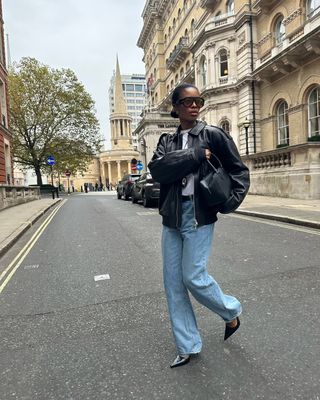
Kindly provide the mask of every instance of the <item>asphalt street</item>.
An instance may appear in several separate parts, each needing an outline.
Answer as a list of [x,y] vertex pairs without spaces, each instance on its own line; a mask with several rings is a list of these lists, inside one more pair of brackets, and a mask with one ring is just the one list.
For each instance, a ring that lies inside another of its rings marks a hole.
[[[204,345],[201,354],[184,367],[171,370],[168,366],[176,355],[169,324],[162,282],[161,249],[161,220],[155,208],[150,209],[102,194],[75,194],[66,199],[0,294],[0,400],[121,399],[196,399],[205,400],[238,399],[320,400],[319,370],[320,348],[319,296],[320,270],[319,253],[320,231],[238,215],[221,216],[215,228],[215,238],[208,269],[224,290],[240,299],[244,309],[239,330],[228,342],[223,342],[224,322],[195,301],[194,305]],[[44,221],[44,216],[0,261],[0,270],[6,268]]]

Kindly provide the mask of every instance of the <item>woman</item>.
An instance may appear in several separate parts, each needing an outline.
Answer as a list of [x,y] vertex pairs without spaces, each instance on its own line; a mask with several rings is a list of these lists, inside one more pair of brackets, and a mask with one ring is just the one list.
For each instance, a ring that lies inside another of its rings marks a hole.
[[[163,134],[160,138],[152,159],[148,166],[154,179],[160,183],[159,211],[163,218],[162,248],[164,283],[170,318],[178,355],[169,367],[173,368],[189,363],[191,355],[201,352],[202,343],[193,309],[189,297],[189,292],[202,304],[222,317],[225,322],[225,340],[233,334],[240,326],[241,303],[235,298],[224,294],[215,280],[207,273],[206,266],[213,237],[214,224],[217,219],[217,212],[228,213],[237,208],[247,193],[249,186],[249,173],[247,168],[242,162],[232,138],[220,128],[209,126],[197,120],[200,108],[204,105],[204,100],[195,86],[188,84],[182,84],[175,89],[172,96],[172,117],[180,119],[180,125],[175,134]],[[200,192],[199,181],[211,171],[208,161],[213,153],[219,158],[224,168],[230,175],[233,185],[232,195],[225,203],[214,207],[209,207]]]

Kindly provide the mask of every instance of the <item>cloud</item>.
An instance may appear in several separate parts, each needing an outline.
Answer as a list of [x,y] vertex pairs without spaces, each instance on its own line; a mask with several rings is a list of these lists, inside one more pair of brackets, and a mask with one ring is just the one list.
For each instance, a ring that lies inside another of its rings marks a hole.
[[101,131],[104,136],[109,135],[109,119],[108,92],[109,84],[115,65],[116,54],[118,53],[121,73],[144,73],[144,66],[142,62],[143,52],[136,45],[143,23],[141,15],[146,0],[91,0],[90,2],[82,0],[3,0],[3,8],[5,28],[5,32],[9,34],[11,55],[12,61],[18,61],[25,56],[33,57],[46,64],[56,68],[71,68],[83,83],[96,102],[97,115],[101,126]]

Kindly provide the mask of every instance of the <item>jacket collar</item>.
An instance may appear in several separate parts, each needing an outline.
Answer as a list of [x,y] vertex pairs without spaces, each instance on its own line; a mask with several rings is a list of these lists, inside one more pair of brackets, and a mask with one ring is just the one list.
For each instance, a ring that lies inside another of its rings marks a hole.
[[[201,132],[206,125],[206,123],[202,121],[197,121],[197,123],[189,132],[189,134],[196,136]],[[178,137],[181,130],[181,126],[180,124],[176,131],[174,135],[174,139],[176,139]]]

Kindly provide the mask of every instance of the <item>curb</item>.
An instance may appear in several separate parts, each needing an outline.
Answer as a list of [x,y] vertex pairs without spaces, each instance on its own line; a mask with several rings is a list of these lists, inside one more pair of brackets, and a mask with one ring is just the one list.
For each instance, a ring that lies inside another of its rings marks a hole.
[[31,219],[23,223],[25,225],[18,228],[6,238],[4,242],[0,244],[0,257],[2,257],[16,242],[30,227],[51,208],[61,201],[61,199],[56,199],[56,201],[35,214],[33,215]]
[[304,220],[296,218],[285,216],[274,214],[263,213],[255,211],[241,210],[236,210],[235,213],[250,216],[264,219],[280,221],[281,222],[293,224],[301,226],[303,226],[316,229],[320,229],[320,223],[307,220]]

